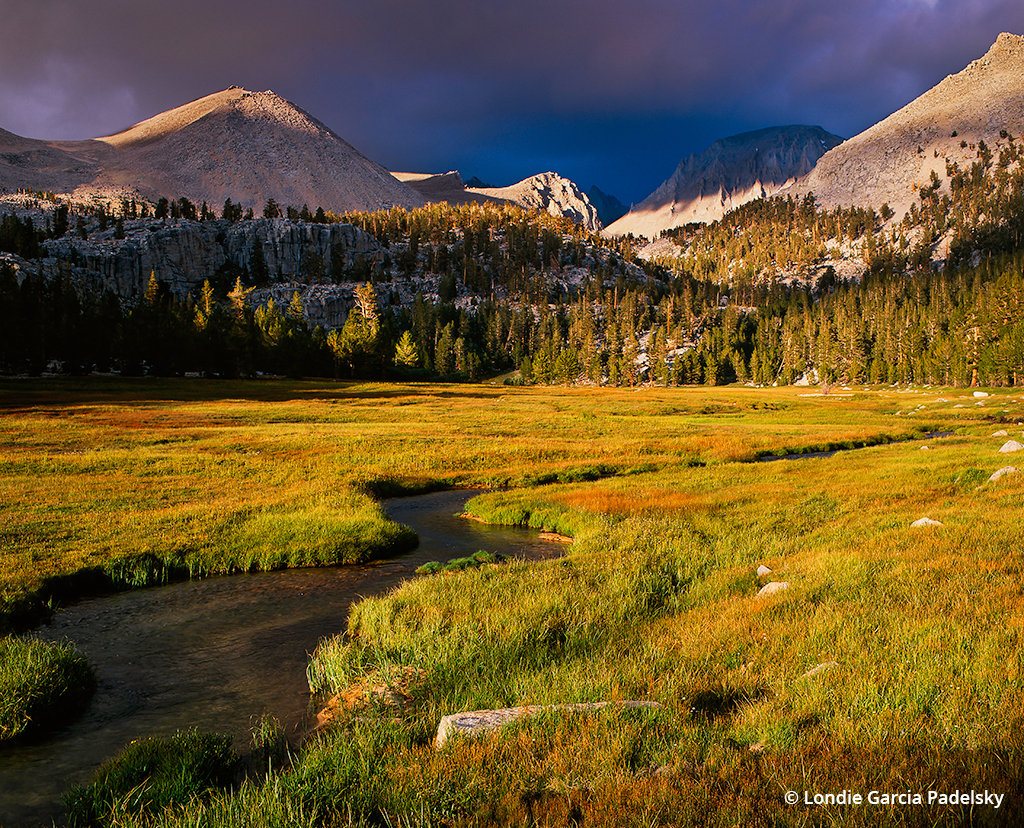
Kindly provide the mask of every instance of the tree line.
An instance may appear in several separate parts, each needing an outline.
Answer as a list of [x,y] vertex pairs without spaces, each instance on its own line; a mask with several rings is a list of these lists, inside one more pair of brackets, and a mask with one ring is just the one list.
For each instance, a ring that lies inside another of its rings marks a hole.
[[[633,239],[605,241],[565,219],[504,204],[429,205],[423,208],[337,214],[266,204],[265,217],[355,224],[376,237],[387,254],[355,265],[345,278],[359,283],[346,323],[335,331],[309,326],[298,294],[286,305],[250,305],[251,285],[272,280],[268,274],[234,273],[234,282],[212,277],[191,296],[176,296],[154,279],[139,301],[77,294],[69,272],[44,280],[0,271],[0,371],[33,373],[56,365],[67,371],[250,376],[262,373],[351,377],[477,378],[518,369],[516,382],[638,384],[790,383],[809,373],[824,381],[1012,385],[1024,383],[1024,250],[1024,177],[1019,146],[1006,134],[994,150],[979,142],[976,160],[966,168],[946,159],[947,187],[936,173],[907,214],[897,221],[889,207],[821,210],[812,196],[751,201],[709,226],[688,226],[669,233],[681,244],[679,256],[650,263],[636,258]],[[44,230],[12,215],[0,221],[0,249],[34,250],[50,233],[71,231],[58,205]],[[865,271],[860,280],[841,281],[827,264],[840,248],[856,250]],[[208,220],[207,209],[178,200],[157,203],[154,211],[184,220]],[[426,276],[437,286],[402,304],[397,286]],[[243,221],[247,214],[228,201],[221,218]],[[941,268],[934,265],[937,251],[946,253]]]

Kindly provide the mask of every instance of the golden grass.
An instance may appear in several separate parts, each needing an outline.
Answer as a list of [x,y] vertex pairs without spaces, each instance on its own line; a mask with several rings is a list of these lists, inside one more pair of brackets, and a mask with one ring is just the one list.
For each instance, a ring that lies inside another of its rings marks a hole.
[[[703,388],[622,390],[308,383],[141,383],[133,388],[104,382],[0,384],[0,498],[5,522],[2,570],[6,590],[28,589],[45,573],[64,574],[141,550],[239,566],[295,563],[272,558],[261,538],[289,539],[315,563],[325,535],[368,536],[383,523],[367,493],[435,483],[516,487],[476,498],[469,509],[482,518],[555,528],[576,538],[565,560],[433,575],[353,608],[349,640],[327,641],[311,662],[311,679],[320,688],[337,692],[404,668],[422,671],[424,682],[398,724],[340,717],[293,771],[243,800],[261,814],[295,807],[358,820],[440,824],[579,823],[594,825],[960,824],[956,809],[789,810],[780,799],[787,786],[820,790],[972,783],[1023,797],[1024,652],[1019,521],[1024,472],[988,484],[989,474],[1014,460],[998,453],[1000,427],[1019,437],[1024,404],[1004,389],[978,404],[968,391],[883,388],[821,398],[804,389]],[[464,708],[648,697],[664,705],[659,714],[538,721],[436,755],[428,743],[439,716]],[[920,437],[815,459],[750,463],[757,455],[887,442],[916,434]],[[791,588],[773,596],[757,597],[759,562]],[[926,515],[945,525],[917,530],[910,522]],[[928,429],[957,432],[941,439],[920,438]]]

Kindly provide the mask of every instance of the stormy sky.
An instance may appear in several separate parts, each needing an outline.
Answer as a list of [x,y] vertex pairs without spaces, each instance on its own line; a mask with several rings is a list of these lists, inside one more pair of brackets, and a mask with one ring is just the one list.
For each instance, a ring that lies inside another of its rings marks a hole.
[[671,174],[680,159],[719,138],[760,127],[800,123],[818,125],[847,138],[873,124],[984,53],[1002,30],[1024,35],[1024,4],[1017,0],[582,0],[315,0],[221,2],[130,0],[0,0],[0,128],[28,137],[67,140],[111,134],[154,114],[235,84],[253,90],[271,89],[310,112],[371,158],[396,171],[442,172],[452,168],[500,186],[549,169],[571,178],[586,191],[593,183],[627,203],[640,201]]

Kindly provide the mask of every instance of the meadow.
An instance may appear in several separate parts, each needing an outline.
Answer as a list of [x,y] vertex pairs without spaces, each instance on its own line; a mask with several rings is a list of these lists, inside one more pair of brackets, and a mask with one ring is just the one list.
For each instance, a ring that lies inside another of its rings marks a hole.
[[[207,573],[355,561],[407,549],[409,535],[385,519],[375,498],[443,486],[483,486],[494,490],[471,501],[469,512],[490,522],[527,523],[574,537],[563,559],[434,573],[353,608],[347,634],[324,642],[309,663],[311,686],[350,699],[286,770],[146,816],[123,810],[106,818],[111,825],[455,825],[564,824],[601,825],[1005,824],[1024,808],[1021,557],[1017,549],[1023,476],[988,477],[1015,457],[997,453],[1004,440],[1021,436],[1024,402],[1009,388],[979,399],[963,389],[762,389],[735,387],[611,389],[269,382],[90,380],[0,381],[3,619],[12,630],[76,594]],[[440,716],[464,709],[626,699],[657,700],[658,710],[607,709],[592,715],[544,715],[435,752],[432,739]],[[973,790],[1003,794],[1002,806],[907,802],[909,794]],[[846,791],[890,795],[895,801],[858,805],[805,805],[803,798]],[[354,688],[391,684],[406,702],[399,707],[360,697]],[[828,457],[757,463],[760,456],[857,447]],[[787,582],[785,591],[757,595],[769,580]],[[911,527],[922,516],[942,525]]]

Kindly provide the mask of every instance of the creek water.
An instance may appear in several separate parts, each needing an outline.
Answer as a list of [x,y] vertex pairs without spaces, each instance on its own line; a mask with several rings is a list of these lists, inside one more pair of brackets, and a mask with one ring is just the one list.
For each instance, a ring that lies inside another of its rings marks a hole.
[[[876,447],[880,445],[890,445],[894,443],[912,442],[914,438],[906,440],[898,440],[887,443],[860,446],[815,452],[781,455],[765,455],[758,458],[758,462],[770,462],[784,460],[803,460],[821,458],[829,458],[841,452],[855,451],[864,448]],[[950,436],[955,432],[947,431],[925,432],[920,439],[938,439]]]
[[301,734],[313,712],[305,672],[308,657],[321,639],[345,630],[349,606],[361,597],[381,594],[413,575],[415,568],[428,561],[461,557],[481,549],[529,559],[554,558],[564,551],[560,545],[540,540],[534,530],[491,526],[457,517],[467,500],[478,492],[459,490],[389,500],[382,504],[391,519],[416,529],[421,543],[408,555],[364,565],[247,574],[185,582],[86,600],[58,611],[52,621],[32,634],[46,640],[69,640],[90,659],[96,671],[97,689],[88,710],[71,725],[36,742],[0,747],[0,827],[37,826],[61,817],[60,796],[68,785],[90,783],[97,767],[134,739],[149,735],[166,736],[187,728],[233,734],[238,751],[247,750],[252,727],[264,712],[277,718],[294,738]]

